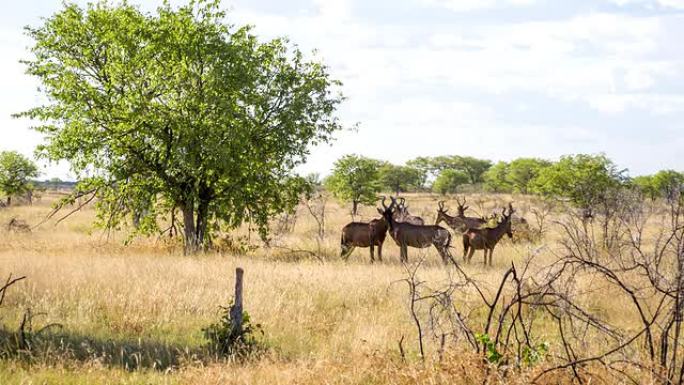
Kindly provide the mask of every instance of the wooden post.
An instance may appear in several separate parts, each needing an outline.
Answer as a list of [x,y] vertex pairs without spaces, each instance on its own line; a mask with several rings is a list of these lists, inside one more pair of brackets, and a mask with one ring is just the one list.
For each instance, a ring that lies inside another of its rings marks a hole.
[[241,336],[243,332],[243,300],[242,296],[243,290],[243,276],[244,272],[243,269],[238,267],[236,270],[235,295],[234,303],[230,310],[230,314],[232,323],[232,332],[234,336]]

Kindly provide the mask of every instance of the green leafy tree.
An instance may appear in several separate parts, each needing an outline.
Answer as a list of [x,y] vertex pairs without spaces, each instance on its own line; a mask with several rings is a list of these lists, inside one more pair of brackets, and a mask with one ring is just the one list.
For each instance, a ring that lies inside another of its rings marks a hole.
[[416,168],[408,166],[399,166],[388,163],[386,163],[379,167],[379,177],[383,187],[393,192],[397,195],[401,192],[405,192],[414,189],[418,189],[422,186],[422,182],[424,179],[424,175],[422,171]]
[[661,170],[652,177],[653,188],[662,196],[671,201],[679,199],[684,191],[684,174],[673,170]]
[[472,157],[467,156],[465,157],[456,157],[456,165],[455,169],[459,170],[467,174],[469,179],[469,183],[474,184],[481,183],[484,181],[483,176],[486,171],[492,166],[492,162],[488,160],[479,159]]
[[644,195],[652,200],[656,200],[660,195],[658,190],[654,182],[652,175],[642,175],[644,176],[639,176],[632,178],[632,184],[640,190]]
[[443,170],[451,169],[463,172],[468,176],[468,183],[474,184],[483,182],[483,175],[492,165],[491,161],[479,159],[473,157],[453,155],[451,156],[423,157],[417,158],[406,164],[421,169],[430,176],[436,178]]
[[484,173],[483,178],[486,189],[493,192],[502,193],[509,192],[513,190],[507,178],[509,165],[507,162],[501,161],[495,164]]
[[543,195],[567,198],[580,207],[589,208],[606,200],[607,194],[626,182],[625,170],[618,170],[615,164],[604,155],[595,155],[579,154],[575,155],[564,156],[557,162],[552,165],[542,169],[532,183],[532,191]]
[[551,162],[545,160],[534,158],[519,158],[512,161],[508,164],[506,175],[505,177],[506,181],[511,187],[513,191],[525,194],[529,192],[531,186],[531,182],[538,176],[542,169],[551,165]]
[[413,159],[406,162],[406,166],[419,170],[421,174],[421,179],[418,185],[419,188],[425,188],[428,182],[428,178],[434,178],[435,176],[432,163],[431,158],[427,157],[419,157],[414,159]]
[[433,191],[443,195],[450,193],[456,193],[459,186],[469,183],[470,179],[468,175],[465,172],[451,169],[446,169],[439,174],[432,186]]
[[0,189],[6,197],[6,205],[11,205],[13,196],[23,195],[33,190],[32,179],[38,177],[39,173],[36,164],[31,160],[16,151],[4,151],[0,153]]
[[259,228],[261,235],[266,238],[268,218],[293,206],[307,183],[292,174],[294,167],[305,161],[310,145],[329,141],[340,125],[333,114],[343,98],[335,90],[341,84],[331,78],[323,64],[309,60],[283,38],[262,42],[246,27],[235,28],[224,23],[225,14],[219,9],[219,1],[197,1],[175,9],[167,2],[154,13],[145,13],[125,2],[115,6],[102,1],[84,8],[69,4],[35,28],[27,28],[35,58],[26,62],[28,73],[38,78],[50,103],[18,115],[45,122],[36,129],[45,136],[46,145],[39,147],[39,154],[51,160],[68,160],[80,180],[74,195],[97,194],[101,225],[115,227],[129,215],[144,213],[140,230],[155,231],[157,219],[178,207],[182,213],[186,252],[194,252],[208,246],[213,232],[235,228],[249,217]]
[[381,190],[382,185],[379,179],[379,170],[381,163],[376,160],[352,154],[344,156],[336,161],[331,174],[325,181],[325,188],[332,193],[334,197],[340,200],[352,202],[352,215],[357,216],[359,204],[374,204],[377,199],[377,195]]
[[673,200],[681,197],[684,190],[684,174],[673,170],[662,170],[653,175],[640,176],[632,178],[632,184],[636,186],[643,194],[654,200],[658,198],[665,198],[669,200]]

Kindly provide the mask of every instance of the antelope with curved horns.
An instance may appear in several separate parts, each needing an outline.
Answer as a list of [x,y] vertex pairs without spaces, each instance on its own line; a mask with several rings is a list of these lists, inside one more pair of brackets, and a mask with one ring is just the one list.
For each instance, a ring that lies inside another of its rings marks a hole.
[[405,203],[405,198],[399,197],[400,202],[398,203],[393,215],[393,218],[398,222],[410,223],[416,225],[424,225],[425,221],[420,217],[411,215],[408,210],[408,206]]
[[445,266],[450,259],[454,264],[456,263],[450,253],[451,234],[448,230],[442,227],[434,225],[416,225],[411,223],[399,222],[393,218],[393,210],[397,203],[395,199],[390,196],[391,203],[388,208],[383,200],[382,204],[383,208],[378,208],[378,212],[382,214],[389,226],[390,235],[400,248],[400,258],[402,262],[408,262],[408,247],[423,248],[434,246],[440,255]]
[[444,207],[444,201],[438,201],[438,211],[435,225],[437,225],[443,221],[450,227],[456,231],[463,232],[470,228],[479,228],[487,222],[486,219],[474,217],[466,217],[465,212],[469,206],[465,206],[466,200],[461,203],[457,196],[456,200],[458,204],[458,216],[451,216],[447,214],[448,208]]
[[[341,237],[341,257],[346,260],[351,254],[356,247],[370,247],[370,258],[372,264],[375,261],[374,254],[374,247],[378,246],[378,259],[382,262],[382,247],[387,235],[388,225],[383,216],[372,220],[368,223],[364,222],[353,222],[349,223],[343,227]],[[382,199],[384,204],[386,197],[383,196]]]
[[502,211],[502,220],[493,228],[484,228],[474,229],[470,228],[465,231],[463,235],[464,251],[464,260],[469,263],[473,255],[475,250],[484,250],[484,262],[487,266],[487,258],[489,255],[489,266],[492,266],[492,259],[493,251],[496,245],[505,233],[510,239],[512,235],[511,217],[515,211],[509,202],[509,210],[507,214],[504,207]]

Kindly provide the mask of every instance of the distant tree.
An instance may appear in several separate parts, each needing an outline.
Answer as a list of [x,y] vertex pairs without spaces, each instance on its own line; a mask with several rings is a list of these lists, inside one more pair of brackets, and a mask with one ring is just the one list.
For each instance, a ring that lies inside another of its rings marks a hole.
[[483,178],[484,173],[492,166],[492,162],[488,160],[479,159],[472,157],[467,156],[465,157],[458,157],[458,161],[455,163],[459,166],[454,169],[460,170],[464,172],[468,175],[469,181],[472,184],[482,183],[484,181]]
[[512,188],[507,178],[509,163],[502,161],[495,164],[485,172],[483,176],[485,188],[489,191],[500,193],[511,192]]
[[358,204],[374,204],[377,199],[377,195],[381,190],[381,184],[379,178],[379,170],[381,163],[376,160],[352,154],[344,156],[335,162],[331,175],[325,180],[324,184],[327,190],[331,192],[334,197],[343,201],[351,201],[352,205],[352,215],[358,215]]
[[446,169],[439,174],[432,186],[433,191],[443,195],[450,193],[455,193],[458,191],[458,187],[465,184],[468,184],[470,181],[469,175],[462,171],[451,169]]
[[661,170],[652,177],[653,188],[663,197],[670,201],[674,201],[680,198],[684,192],[684,174],[673,170]]
[[6,196],[6,202],[7,206],[11,205],[13,196],[23,195],[31,192],[34,188],[31,180],[39,176],[38,168],[34,162],[16,151],[4,151],[0,153],[0,189]]
[[590,208],[595,205],[606,201],[606,196],[615,188],[620,186],[626,181],[625,170],[619,170],[613,162],[604,155],[593,155],[580,154],[576,155],[563,156],[558,162],[542,169],[532,183],[532,191],[547,196],[554,196],[567,198],[577,205],[583,208]]
[[451,156],[440,156],[429,158],[417,158],[407,164],[415,167],[419,167],[425,170],[432,176],[436,177],[443,171],[449,169],[464,172],[468,177],[468,183],[474,184],[483,182],[483,175],[492,165],[491,161],[479,159],[473,157],[453,155]]
[[631,182],[642,194],[652,200],[656,200],[660,195],[659,191],[655,185],[653,178],[653,175],[645,175],[632,178]]
[[306,184],[291,171],[305,160],[311,144],[331,141],[333,133],[341,128],[334,114],[342,98],[336,90],[340,83],[331,79],[324,64],[305,59],[302,53],[282,38],[263,42],[246,27],[235,28],[225,23],[225,13],[219,10],[219,1],[198,0],[176,9],[167,2],[150,15],[127,3],[92,2],[85,9],[67,2],[62,10],[44,20],[41,26],[27,29],[33,41],[33,59],[26,61],[28,73],[37,77],[50,103],[19,115],[46,122],[36,130],[45,135],[46,144],[39,149],[42,156],[52,160],[68,160],[80,181],[72,197],[97,194],[101,225],[114,228],[125,218],[142,214],[140,230],[158,232],[156,219],[179,207],[183,216],[185,249],[188,254],[209,247],[212,233],[218,229],[234,229],[250,217],[265,239],[270,217],[295,205]]
[[425,188],[427,184],[429,179],[437,177],[433,165],[432,158],[428,157],[419,157],[414,159],[413,159],[406,162],[406,166],[414,168],[420,171],[422,178],[418,187]]
[[529,192],[531,186],[531,182],[538,176],[542,169],[551,165],[551,162],[536,158],[519,158],[512,161],[508,164],[505,179],[514,192],[525,194]]
[[384,163],[379,169],[379,177],[383,187],[394,192],[397,196],[401,192],[406,192],[412,189],[417,189],[421,187],[424,179],[424,175],[422,171],[416,168],[408,166],[399,166],[388,163]]

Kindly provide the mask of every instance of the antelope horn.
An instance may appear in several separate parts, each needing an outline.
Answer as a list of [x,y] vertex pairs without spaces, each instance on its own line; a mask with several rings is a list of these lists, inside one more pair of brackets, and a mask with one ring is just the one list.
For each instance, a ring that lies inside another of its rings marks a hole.
[[381,199],[382,197],[381,205],[382,203],[383,209],[387,210],[387,207],[385,203],[386,199],[386,196],[382,196]]
[[405,198],[401,197],[399,198],[400,200],[400,204],[398,205],[402,206],[405,206]]
[[443,210],[444,208],[444,201],[439,201],[438,204],[439,210]]

